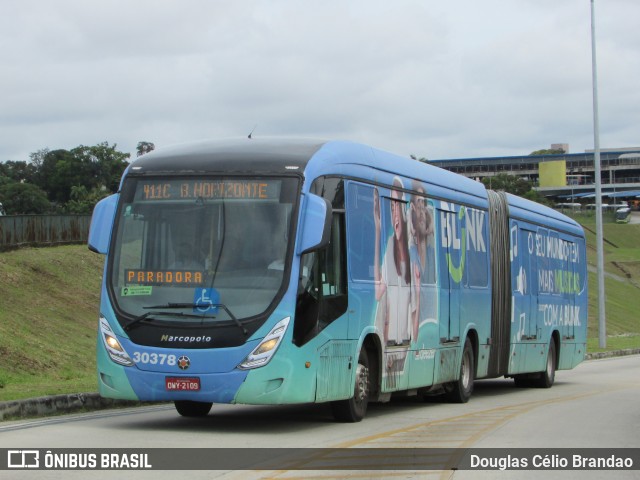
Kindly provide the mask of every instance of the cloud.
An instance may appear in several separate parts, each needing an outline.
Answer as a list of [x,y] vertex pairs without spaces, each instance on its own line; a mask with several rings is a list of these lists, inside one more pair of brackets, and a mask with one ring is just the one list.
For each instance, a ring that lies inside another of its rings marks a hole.
[[[27,160],[29,153],[42,148],[69,148],[106,141],[117,144],[121,150],[133,152],[138,141],[154,141],[158,146],[204,138],[244,136],[257,125],[255,135],[298,135],[356,140],[403,154],[440,158],[527,153],[555,142],[569,142],[575,152],[592,146],[590,20],[588,3],[578,0],[554,1],[460,0],[454,4],[418,0],[297,2],[291,0],[221,1],[189,0],[84,2],[80,0],[5,0],[0,8],[0,57],[4,73],[0,80],[0,160]],[[640,4],[631,0],[597,1],[599,54],[603,146],[638,145],[632,126],[637,120],[640,34],[634,24],[640,13]]]

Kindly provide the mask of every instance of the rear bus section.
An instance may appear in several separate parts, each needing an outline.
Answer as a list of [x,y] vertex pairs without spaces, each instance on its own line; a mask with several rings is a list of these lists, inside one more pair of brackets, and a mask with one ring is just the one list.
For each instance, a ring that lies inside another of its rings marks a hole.
[[587,306],[588,301],[587,294],[586,245],[583,230],[577,223],[549,208],[509,195],[510,224],[511,300],[512,304],[510,349],[508,375],[514,378],[517,386],[535,386],[548,388],[553,384],[556,370],[573,368],[584,359],[586,352]]

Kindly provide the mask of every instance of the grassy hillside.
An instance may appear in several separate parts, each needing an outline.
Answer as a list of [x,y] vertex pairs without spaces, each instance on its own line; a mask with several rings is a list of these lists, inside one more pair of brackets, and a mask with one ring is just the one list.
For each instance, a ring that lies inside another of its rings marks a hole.
[[51,394],[96,391],[95,368],[95,348],[101,271],[104,257],[90,252],[86,246],[75,245],[44,248],[27,248],[0,253],[0,401]]
[[[0,253],[0,401],[54,394],[96,391],[95,364],[95,348],[99,294],[103,257],[88,251],[85,245],[33,249],[29,248]],[[605,224],[606,295],[607,349],[640,348],[640,225]],[[589,352],[598,351],[597,287],[595,272],[589,275],[590,286],[589,305]],[[589,265],[595,270],[596,261],[595,238],[595,225],[586,224],[589,247],[588,251]]]
[[[604,236],[605,284],[605,314],[607,330],[607,350],[614,348],[640,348],[640,225],[605,223],[603,227]],[[596,225],[591,223],[584,223],[588,246],[588,260],[591,271],[589,277],[589,323],[588,332],[589,338],[588,351],[602,351],[598,347],[598,310],[596,265],[597,267],[596,236]]]

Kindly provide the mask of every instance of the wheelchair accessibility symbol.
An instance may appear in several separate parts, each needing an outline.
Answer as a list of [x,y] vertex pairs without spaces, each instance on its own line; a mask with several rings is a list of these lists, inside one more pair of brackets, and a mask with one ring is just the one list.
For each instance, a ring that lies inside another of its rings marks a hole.
[[193,306],[193,313],[199,313],[218,314],[218,306],[220,302],[220,296],[218,291],[214,288],[196,288],[194,293]]

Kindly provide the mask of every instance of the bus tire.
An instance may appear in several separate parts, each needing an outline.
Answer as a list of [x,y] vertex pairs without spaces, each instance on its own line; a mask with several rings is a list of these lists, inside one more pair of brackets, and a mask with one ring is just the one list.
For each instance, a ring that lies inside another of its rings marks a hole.
[[184,400],[180,401],[176,400],[174,403],[176,409],[181,416],[188,417],[202,417],[207,416],[212,406],[212,402],[201,402]]
[[457,381],[445,385],[445,395],[448,401],[455,403],[466,403],[470,398],[473,391],[475,376],[475,358],[471,341],[468,337],[465,342],[460,368],[460,373]]
[[541,388],[550,388],[554,384],[556,367],[556,349],[555,340],[552,338],[550,342],[548,352],[546,366],[545,370],[539,373],[539,376],[533,380],[532,384],[536,387]]
[[331,402],[332,412],[336,420],[343,422],[355,423],[361,421],[364,417],[366,413],[368,405],[371,381],[368,357],[366,350],[363,348],[360,353],[356,370],[356,374],[354,390],[354,395],[350,399]]

